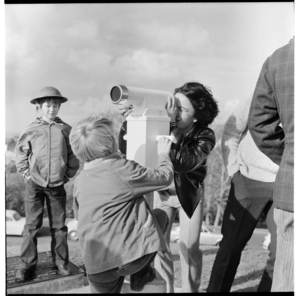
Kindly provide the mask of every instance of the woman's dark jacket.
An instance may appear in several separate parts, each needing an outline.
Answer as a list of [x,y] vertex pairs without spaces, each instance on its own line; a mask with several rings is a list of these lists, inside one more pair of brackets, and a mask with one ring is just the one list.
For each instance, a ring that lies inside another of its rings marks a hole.
[[[216,141],[214,132],[206,126],[200,128],[196,125],[194,125],[190,132],[185,135],[181,134],[177,143],[172,145],[171,158],[174,168],[174,180],[177,196],[184,210],[189,218],[191,218],[202,196],[201,192],[204,187],[204,181],[207,171],[207,157],[213,149]],[[119,148],[122,153],[126,155],[126,143],[123,138],[127,131],[127,122],[125,121],[121,128],[119,138]],[[174,133],[180,132],[175,125],[171,124],[170,131]]]

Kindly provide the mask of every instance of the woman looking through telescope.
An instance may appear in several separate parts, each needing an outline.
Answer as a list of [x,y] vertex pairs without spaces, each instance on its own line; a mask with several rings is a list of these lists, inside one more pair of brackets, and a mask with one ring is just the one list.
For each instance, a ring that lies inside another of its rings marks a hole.
[[[172,144],[170,156],[174,167],[174,180],[171,185],[158,192],[159,197],[155,206],[165,211],[169,218],[169,225],[165,235],[167,243],[170,244],[170,238],[172,226],[177,212],[179,210],[180,238],[179,252],[180,258],[182,282],[181,292],[199,292],[201,280],[202,266],[202,254],[199,241],[203,217],[203,211],[204,181],[207,171],[207,157],[213,149],[216,141],[214,131],[208,127],[219,113],[218,105],[211,92],[199,82],[187,82],[182,86],[174,90],[174,95],[169,96],[166,106],[166,110],[171,120],[170,127],[170,134],[174,136],[174,143]],[[121,127],[119,142],[119,148],[122,153],[126,154],[126,142],[122,139],[126,131],[126,120]],[[132,110],[132,106],[126,104],[119,107],[119,112],[124,116],[128,116]],[[161,272],[161,259],[156,258],[156,268]],[[173,266],[169,266],[172,270],[174,280],[174,271]]]

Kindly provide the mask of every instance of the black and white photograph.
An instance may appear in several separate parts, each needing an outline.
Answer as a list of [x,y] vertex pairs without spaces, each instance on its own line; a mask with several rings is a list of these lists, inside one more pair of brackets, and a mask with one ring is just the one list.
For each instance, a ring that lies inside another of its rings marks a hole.
[[2,130],[4,139],[2,184],[5,219],[1,224],[3,293],[10,294],[170,293],[279,292],[293,294],[298,287],[295,275],[294,202],[296,175],[294,159],[295,72],[297,75],[295,52],[297,18],[294,1],[268,2],[79,3],[25,3],[4,2],[1,9],[3,42],[1,87],[3,99]]

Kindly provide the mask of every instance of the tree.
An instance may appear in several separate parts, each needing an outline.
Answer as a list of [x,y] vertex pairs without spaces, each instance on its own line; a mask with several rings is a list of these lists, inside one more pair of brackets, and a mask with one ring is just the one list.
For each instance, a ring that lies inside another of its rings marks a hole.
[[25,216],[24,201],[25,186],[25,182],[23,178],[15,169],[15,172],[7,171],[6,170],[5,187],[5,192],[6,208],[9,209],[13,209],[20,213],[23,216]]
[[216,145],[213,150],[210,154],[208,158],[207,165],[207,175],[204,182],[205,184],[205,190],[204,219],[207,225],[212,225],[217,226],[221,224],[225,206],[227,201],[229,190],[230,185],[230,181],[223,163],[220,141],[222,132],[221,127],[217,126],[214,129],[216,136],[217,140]]

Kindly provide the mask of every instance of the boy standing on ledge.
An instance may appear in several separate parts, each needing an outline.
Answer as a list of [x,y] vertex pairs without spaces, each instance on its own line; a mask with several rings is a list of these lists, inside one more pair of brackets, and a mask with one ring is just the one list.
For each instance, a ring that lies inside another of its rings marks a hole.
[[67,241],[67,226],[65,226],[66,210],[66,193],[64,187],[64,183],[68,182],[69,178],[74,177],[79,167],[79,161],[73,153],[69,142],[70,126],[57,117],[61,104],[67,101],[55,87],[44,87],[37,98],[32,99],[30,102],[36,105],[37,112],[43,116],[36,118],[21,134],[16,145],[16,165],[18,170],[22,175],[26,181],[26,191],[24,200],[25,208],[26,223],[24,227],[23,240],[19,262],[19,268],[16,274],[16,278],[22,281],[27,280],[34,271],[38,260],[37,245],[37,234],[43,223],[44,204],[46,200],[51,236],[51,250],[53,262],[56,266],[62,275],[70,275],[70,270],[68,263],[69,255]]

